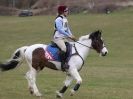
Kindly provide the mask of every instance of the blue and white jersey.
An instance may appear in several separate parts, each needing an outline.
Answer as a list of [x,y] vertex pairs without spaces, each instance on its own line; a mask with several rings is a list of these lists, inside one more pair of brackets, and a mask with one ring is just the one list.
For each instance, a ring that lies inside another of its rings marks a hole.
[[54,39],[57,38],[66,38],[71,36],[72,34],[68,25],[68,21],[66,17],[62,15],[60,16],[58,16],[55,20],[55,28]]

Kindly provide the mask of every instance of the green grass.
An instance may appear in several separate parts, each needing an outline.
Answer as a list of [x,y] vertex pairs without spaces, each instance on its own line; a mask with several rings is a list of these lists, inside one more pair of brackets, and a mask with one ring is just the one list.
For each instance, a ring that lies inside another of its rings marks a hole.
[[[73,33],[78,37],[85,34],[89,33],[97,29],[101,29],[104,33],[102,34],[108,48],[109,52],[108,56],[104,57],[99,57],[95,51],[91,51],[91,52],[85,63],[85,64],[80,73],[83,80],[83,82],[79,90],[75,96],[71,97],[69,89],[68,90],[65,95],[64,94],[65,99],[120,99],[133,99],[133,52],[133,38],[132,40],[133,34],[133,10],[126,10],[119,12],[115,12],[107,15],[105,14],[72,15],[69,18],[69,22],[71,26]],[[12,17],[0,16],[0,61],[3,62],[10,57],[15,49],[25,45],[29,45],[37,43],[50,43],[51,39],[54,29],[53,30],[54,24],[54,16],[47,16],[21,17]],[[28,65],[24,63],[22,66],[15,69],[11,71],[0,73],[0,99],[37,99],[37,97],[32,96],[28,93],[27,82],[24,76],[28,69]],[[43,71],[38,74],[37,80],[37,84],[39,88],[43,95],[42,99],[55,99],[55,91],[59,89],[63,85],[63,81],[65,76],[62,72],[59,72],[48,69],[44,69]],[[74,83],[70,86],[73,87]]]

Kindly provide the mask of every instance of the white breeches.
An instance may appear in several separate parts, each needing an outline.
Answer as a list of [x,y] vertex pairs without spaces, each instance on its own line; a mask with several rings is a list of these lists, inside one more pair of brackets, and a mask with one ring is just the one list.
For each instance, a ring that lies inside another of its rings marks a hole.
[[66,49],[65,40],[60,38],[58,39],[54,39],[53,42],[56,43],[59,48],[64,52],[66,52]]

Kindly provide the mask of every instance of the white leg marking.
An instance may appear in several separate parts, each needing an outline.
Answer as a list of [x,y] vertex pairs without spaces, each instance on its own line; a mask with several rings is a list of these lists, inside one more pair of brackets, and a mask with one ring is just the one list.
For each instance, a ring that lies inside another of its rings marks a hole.
[[82,83],[82,78],[80,76],[78,71],[76,70],[78,69],[74,69],[70,71],[70,73],[75,80],[76,78],[77,83],[80,84]]
[[28,71],[25,76],[26,80],[27,78],[28,83],[28,87],[30,91],[31,94],[35,93],[34,92],[30,78],[31,78],[30,75],[30,71]]
[[[78,71],[76,70],[78,69],[74,69],[70,71],[71,74],[74,79],[76,79],[76,82],[77,80],[75,87],[78,83],[80,85],[82,82],[82,78],[80,76]],[[71,91],[71,96],[73,96],[78,89],[78,87],[76,91],[73,89]]]
[[65,81],[64,82],[64,83],[66,87],[70,86],[71,82],[73,81],[73,77],[69,75],[70,76],[67,76]]
[[59,98],[63,99],[63,93],[61,93],[58,91],[56,91],[56,95],[57,93],[56,97]]
[[36,96],[42,96],[42,95],[39,91],[36,85],[36,77],[37,71],[33,68],[28,72],[26,74],[26,78],[28,81],[29,86],[31,93],[33,90],[33,94]]

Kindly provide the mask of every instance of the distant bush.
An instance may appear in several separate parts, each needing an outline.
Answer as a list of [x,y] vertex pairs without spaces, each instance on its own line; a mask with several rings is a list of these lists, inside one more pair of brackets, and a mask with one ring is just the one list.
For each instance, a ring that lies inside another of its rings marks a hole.
[[125,3],[129,2],[131,0],[119,0],[115,1],[109,0],[90,0],[92,1],[86,0],[55,0],[57,1],[49,0],[39,0],[31,7],[34,9],[41,9],[38,11],[42,13],[39,14],[55,14],[56,12],[57,6],[61,4],[65,4],[65,5],[69,6],[71,14],[72,13],[109,13],[114,12],[112,11],[122,8],[126,8],[122,6],[121,3],[122,1],[122,4]]
[[113,11],[118,9],[121,8],[113,4],[109,4],[107,5],[100,5],[94,6],[94,7],[91,11],[91,12],[98,13],[106,13],[113,12]]
[[14,8],[6,7],[0,6],[0,15],[16,15],[16,14],[18,11],[18,9]]
[[14,1],[12,0],[1,0],[0,3],[1,6],[2,4],[4,5],[0,7],[0,15],[16,15],[18,12],[18,8],[19,10],[24,9],[32,10],[34,16],[35,15],[39,15],[56,14],[57,12],[57,6],[62,5],[62,4],[65,5],[69,6],[71,13],[110,13],[114,11],[115,10],[123,8],[130,6],[133,6],[133,1],[129,0],[15,0],[15,4],[13,5],[14,4],[10,1]]

